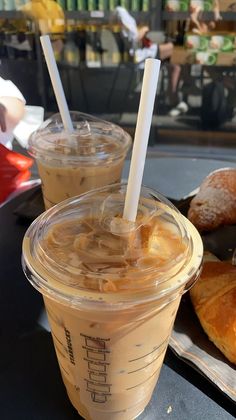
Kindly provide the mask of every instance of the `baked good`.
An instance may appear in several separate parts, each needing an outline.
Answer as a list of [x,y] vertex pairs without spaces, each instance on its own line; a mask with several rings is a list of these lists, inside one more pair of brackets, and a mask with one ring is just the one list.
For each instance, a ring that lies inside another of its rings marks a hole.
[[204,330],[210,339],[226,357],[231,362],[236,364],[236,267],[229,262],[223,262],[213,258],[208,258],[204,261],[203,270],[199,279],[190,291],[190,297],[197,315]]
[[199,191],[193,199],[192,199],[188,213],[188,218],[196,227],[200,231],[209,231],[225,224],[232,224],[236,223],[236,168],[222,168],[211,173],[206,177],[200,186]]

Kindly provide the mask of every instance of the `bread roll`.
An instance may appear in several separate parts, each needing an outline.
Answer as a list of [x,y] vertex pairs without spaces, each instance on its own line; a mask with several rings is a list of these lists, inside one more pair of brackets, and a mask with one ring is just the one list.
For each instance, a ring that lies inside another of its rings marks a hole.
[[204,180],[200,187],[199,191],[190,204],[188,215],[189,220],[194,224],[199,231],[210,231],[224,224],[232,224],[236,223],[236,169],[232,168],[222,168],[224,169],[217,170],[209,174]]
[[190,291],[190,297],[197,315],[204,330],[210,339],[226,357],[231,362],[236,364],[236,267],[232,266],[230,262],[215,261],[210,259],[204,263],[203,270],[200,277],[194,286]]

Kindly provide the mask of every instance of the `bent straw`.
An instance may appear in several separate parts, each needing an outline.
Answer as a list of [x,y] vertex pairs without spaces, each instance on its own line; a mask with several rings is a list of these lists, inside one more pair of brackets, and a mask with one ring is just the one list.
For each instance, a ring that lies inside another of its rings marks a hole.
[[125,219],[134,222],[136,219],[139,199],[142,181],[145,162],[148,142],[152,118],[154,104],[161,62],[157,59],[148,58],[145,63],[143,82],[136,126],[134,141],[127,187],[123,217]]
[[46,62],[55,95],[62,120],[65,130],[70,133],[74,131],[72,122],[70,116],[68,107],[65,96],[60,77],[59,73],[54,54],[51,43],[49,35],[41,35],[40,39]]

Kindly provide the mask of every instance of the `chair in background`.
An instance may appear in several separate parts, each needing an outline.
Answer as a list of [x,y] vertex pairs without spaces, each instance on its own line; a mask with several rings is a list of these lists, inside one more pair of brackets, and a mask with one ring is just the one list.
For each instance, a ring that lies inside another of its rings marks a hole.
[[143,75],[143,67],[144,61],[137,63],[134,56],[130,54],[130,45],[128,41],[124,38],[120,32],[113,33],[116,44],[118,50],[118,54],[119,60],[115,69],[112,84],[108,98],[107,105],[107,109],[110,110],[112,106],[112,102],[115,101],[115,95],[119,92],[123,93],[119,97],[119,114],[123,114],[122,113],[127,106],[131,96],[140,91],[140,86],[142,81]]

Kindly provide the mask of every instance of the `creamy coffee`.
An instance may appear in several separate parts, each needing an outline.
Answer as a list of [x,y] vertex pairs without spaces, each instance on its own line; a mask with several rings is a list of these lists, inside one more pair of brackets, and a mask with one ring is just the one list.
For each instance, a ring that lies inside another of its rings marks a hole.
[[195,228],[168,203],[151,190],[143,189],[136,223],[123,223],[121,218],[124,201],[125,186],[116,185],[89,193],[73,201],[62,204],[41,216],[27,232],[24,241],[23,251],[26,274],[32,283],[43,295],[62,377],[72,404],[85,419],[100,420],[132,420],[144,410],[150,399],[158,378],[176,314],[182,294],[188,283],[198,276],[202,255],[202,242]]
[[46,121],[43,124],[31,137],[29,143],[29,151],[36,159],[39,175],[41,179],[43,196],[46,209],[47,209],[66,199],[83,193],[95,188],[119,182],[121,177],[125,157],[130,146],[131,142],[130,136],[120,127],[106,121],[100,120],[92,116],[76,112],[71,112],[74,129],[73,133],[66,133],[62,125],[60,114],[56,114]]

